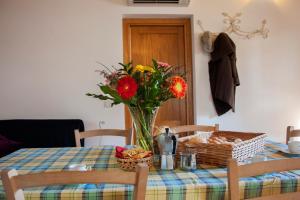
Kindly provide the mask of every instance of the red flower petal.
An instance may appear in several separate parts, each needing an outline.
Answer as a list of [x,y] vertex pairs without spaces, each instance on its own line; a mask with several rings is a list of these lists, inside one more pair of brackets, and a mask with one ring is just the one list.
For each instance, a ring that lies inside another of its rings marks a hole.
[[117,85],[117,89],[116,87],[118,94],[123,98],[121,99],[127,100],[131,99],[136,93],[138,88],[138,86],[135,80],[130,76],[125,76],[120,79],[119,78]]

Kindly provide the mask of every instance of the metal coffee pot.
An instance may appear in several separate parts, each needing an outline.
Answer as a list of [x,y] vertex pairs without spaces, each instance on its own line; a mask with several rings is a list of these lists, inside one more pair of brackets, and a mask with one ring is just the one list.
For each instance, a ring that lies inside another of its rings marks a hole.
[[175,162],[174,155],[176,152],[177,144],[177,140],[178,136],[171,133],[169,128],[166,128],[164,133],[161,134],[157,136],[155,140],[156,140],[158,145],[161,161],[160,159],[161,165],[161,169],[170,170],[174,169],[175,167]]

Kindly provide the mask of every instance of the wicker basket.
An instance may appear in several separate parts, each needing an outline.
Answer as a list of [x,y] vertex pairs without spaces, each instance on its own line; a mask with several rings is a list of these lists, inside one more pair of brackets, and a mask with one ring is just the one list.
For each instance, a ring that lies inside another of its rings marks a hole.
[[[250,133],[240,132],[222,131],[218,131],[211,134],[213,136],[220,136],[225,137],[229,139],[239,138],[243,141],[233,145],[223,144],[219,144],[201,143],[192,149],[194,151],[197,153],[196,159],[198,164],[206,164],[220,166],[227,166],[227,160],[231,158],[236,160],[240,162],[246,159],[254,156],[255,154],[264,150],[264,140],[267,134],[261,133]],[[178,147],[176,153],[177,158],[179,161],[179,152],[183,152],[187,150],[187,147],[184,142],[179,142]],[[186,137],[180,138],[181,140],[188,137],[194,137],[192,136],[188,136]]]
[[135,171],[135,168],[138,163],[146,163],[149,167],[150,168],[152,166],[153,160],[152,156],[148,157],[139,159],[125,159],[117,158],[117,162],[118,162],[120,168],[127,171]]

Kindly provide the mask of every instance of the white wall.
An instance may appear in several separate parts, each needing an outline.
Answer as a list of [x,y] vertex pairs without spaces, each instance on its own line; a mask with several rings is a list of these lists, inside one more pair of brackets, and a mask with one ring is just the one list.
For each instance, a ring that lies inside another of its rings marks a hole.
[[[125,0],[0,0],[0,119],[17,118],[80,118],[84,120],[87,129],[97,128],[100,120],[106,121],[105,127],[115,127],[120,128],[124,126],[124,116],[123,107],[105,108],[101,102],[85,96],[85,92],[97,92],[96,83],[101,80],[95,70],[99,68],[95,61],[100,61],[108,65],[117,63],[122,60],[122,17],[135,14],[145,14],[188,15],[194,19],[193,27],[194,31],[194,65],[196,122],[202,124],[220,123],[222,129],[265,132],[278,141],[283,141],[287,125],[300,125],[300,94],[299,90],[300,58],[300,29],[299,14],[300,0],[192,0],[190,7],[127,7]],[[221,117],[217,117],[211,100],[207,63],[210,57],[201,51],[199,36],[201,31],[195,20],[201,19],[206,29],[217,32],[224,29],[221,15],[224,11],[230,13],[243,12],[242,27],[249,30],[257,28],[263,18],[267,18],[270,31],[269,39],[265,40],[258,37],[250,40],[245,40],[232,36],[237,46],[238,67],[241,83],[237,90],[236,103],[236,113],[227,113]]]

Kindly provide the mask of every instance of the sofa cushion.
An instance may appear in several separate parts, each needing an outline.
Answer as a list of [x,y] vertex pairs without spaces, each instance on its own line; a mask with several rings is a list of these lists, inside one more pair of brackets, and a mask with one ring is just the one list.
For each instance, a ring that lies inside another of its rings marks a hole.
[[0,133],[11,140],[18,141],[22,143],[22,148],[26,148],[61,147],[70,147],[75,146],[74,130],[79,129],[80,131],[84,131],[84,125],[82,120],[78,119],[18,119],[14,120],[0,120]]
[[0,134],[0,157],[4,156],[15,151],[19,149],[21,145],[21,143],[16,141],[11,140],[4,136]]

